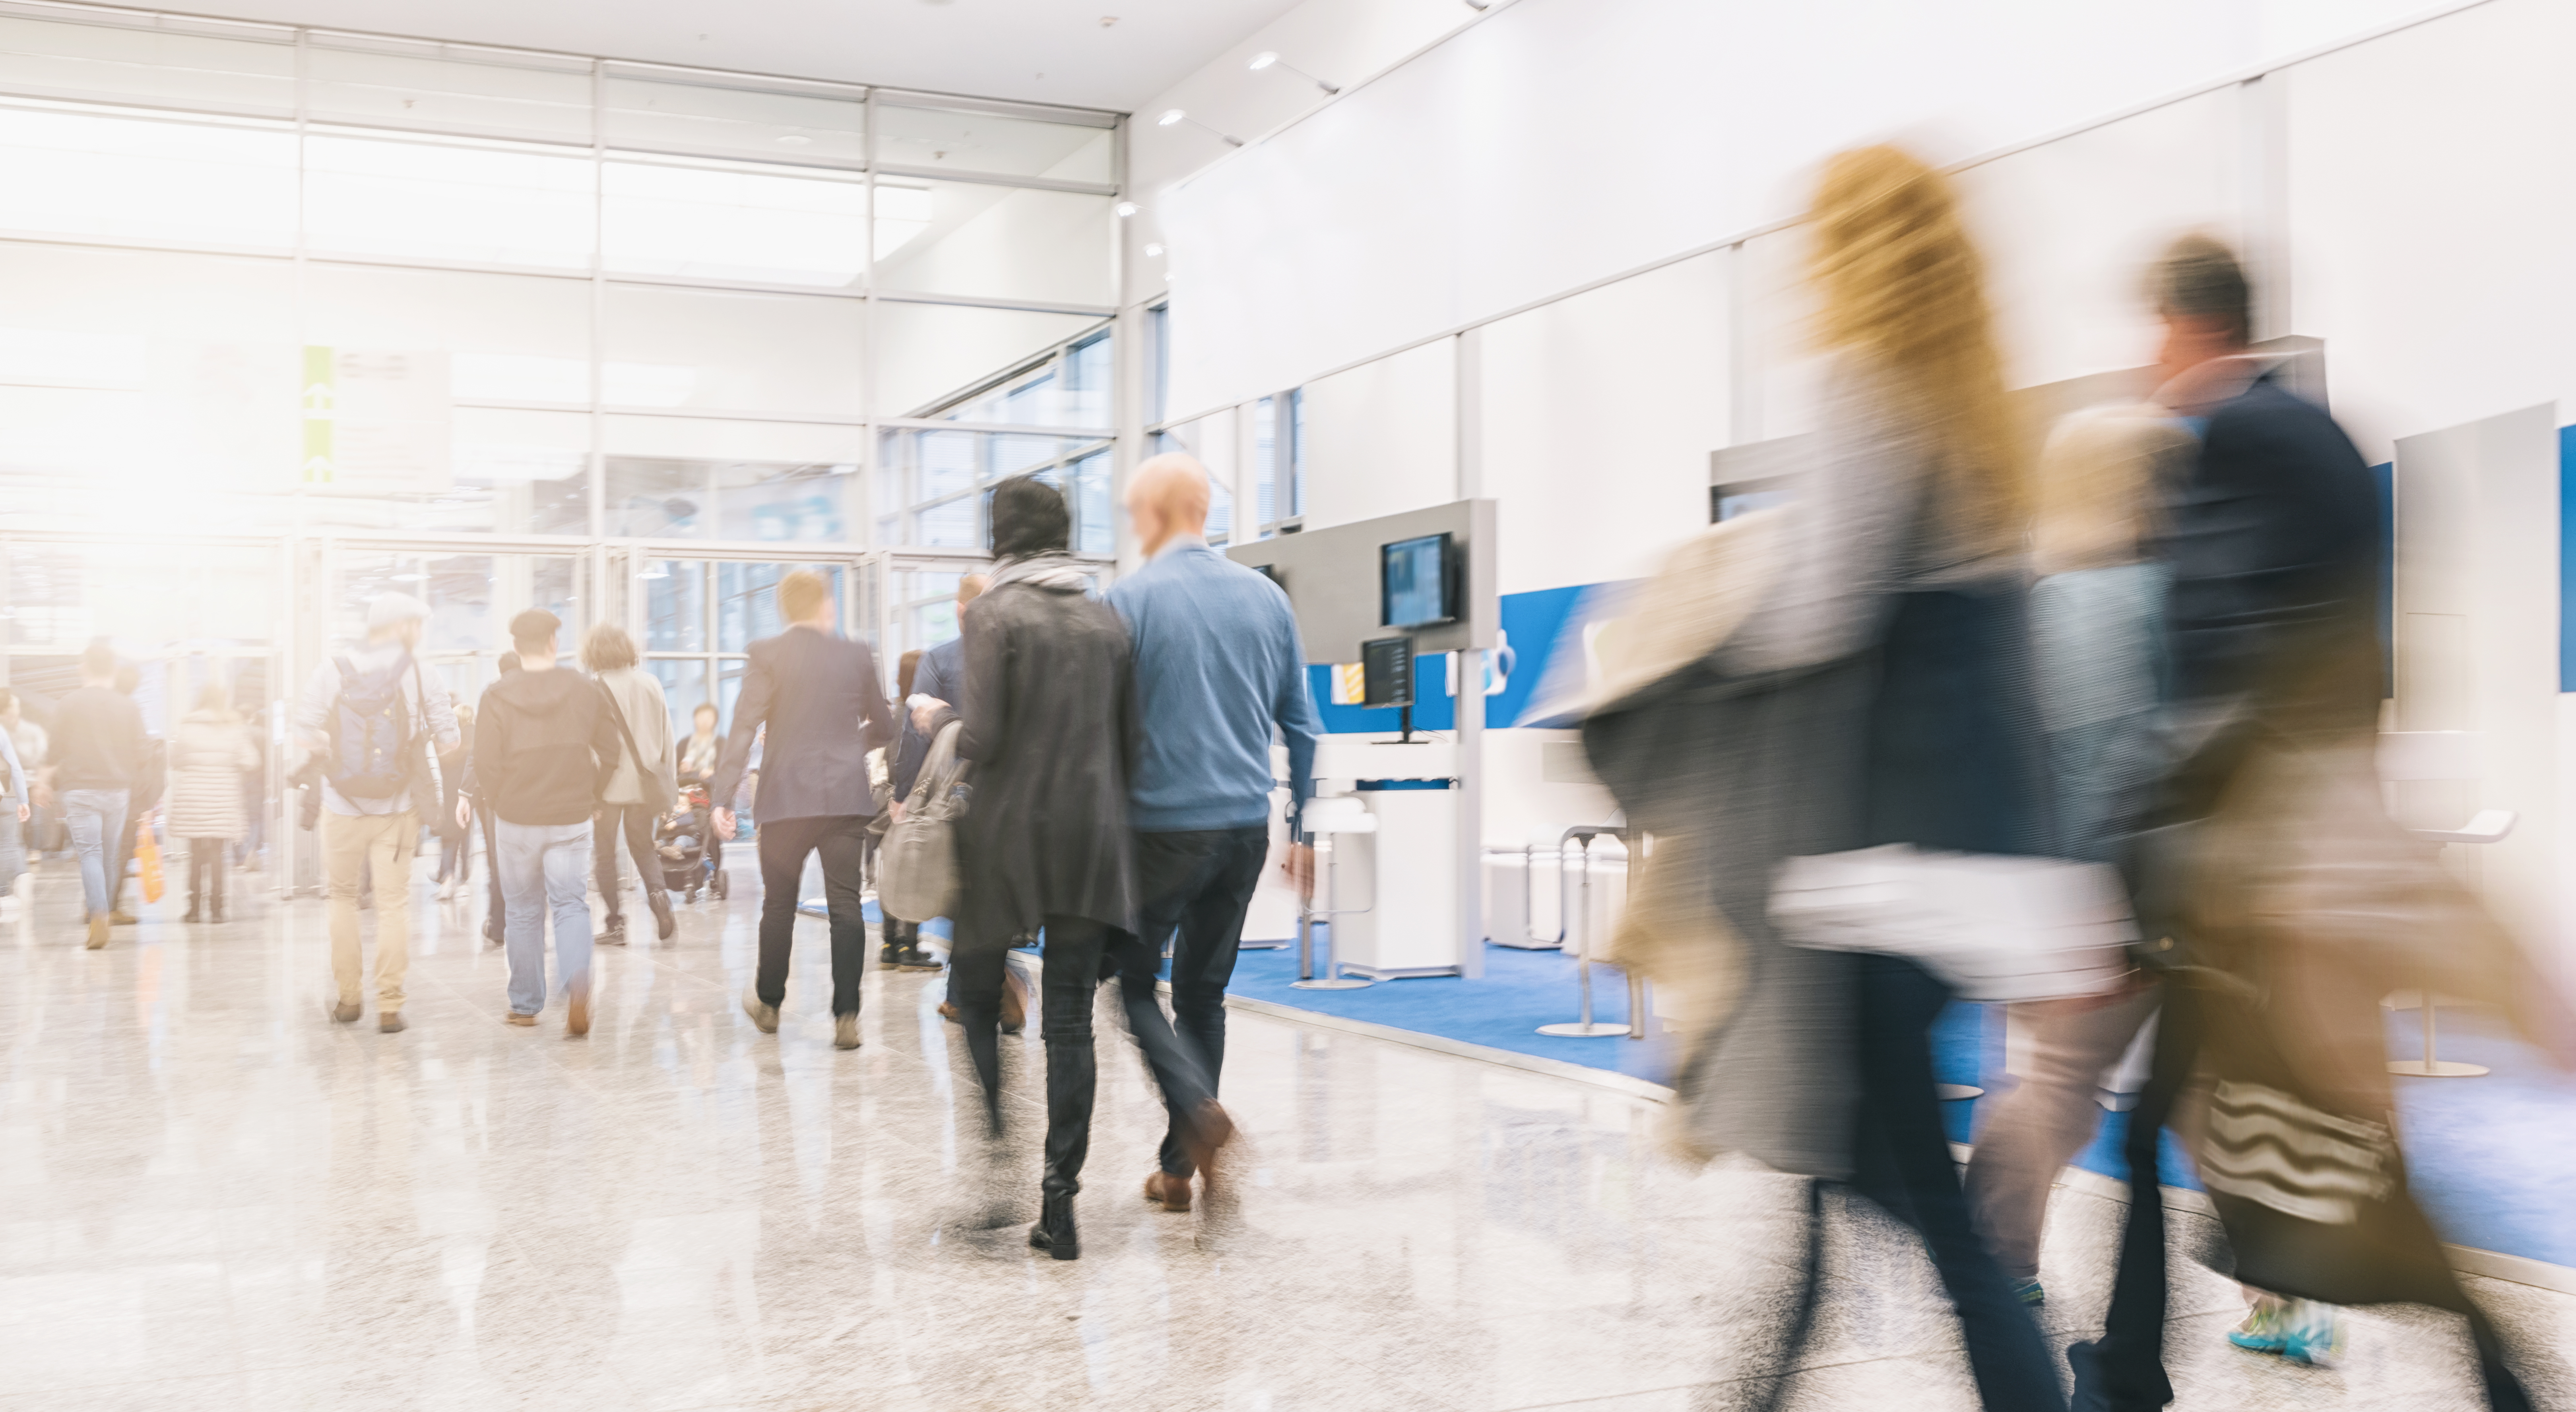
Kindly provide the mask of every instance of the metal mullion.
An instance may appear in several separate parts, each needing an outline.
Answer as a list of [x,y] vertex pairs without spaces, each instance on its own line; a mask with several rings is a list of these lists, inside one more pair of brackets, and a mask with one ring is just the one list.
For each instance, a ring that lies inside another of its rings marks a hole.
[[893,177],[954,183],[999,186],[1114,198],[1120,193],[1116,183],[1098,183],[996,173],[984,173],[896,164],[873,164],[871,169]]
[[610,284],[791,295],[818,298],[859,299],[865,291],[850,285],[803,285],[773,281],[721,280],[621,271],[607,276]]
[[1059,124],[1104,129],[1111,127],[1120,115],[1113,110],[1038,103],[881,86],[871,90],[871,96],[886,95],[890,106],[986,114]]
[[[875,371],[878,353],[875,254],[877,224],[875,163],[876,153],[876,94],[870,88],[862,102],[862,154],[865,164],[865,218],[861,235],[861,325],[859,333],[859,400],[863,417],[877,412]],[[880,436],[873,426],[862,431],[861,483],[858,489],[860,531],[857,542],[874,547],[877,528],[875,497],[877,492]]]
[[[740,153],[712,148],[693,148],[683,145],[655,146],[622,144],[614,148],[614,160],[627,161],[635,165],[686,166],[694,170],[707,169],[696,164],[701,161],[721,161],[765,167],[781,167],[807,171],[859,173],[867,169],[865,160],[836,159],[828,154],[751,158]],[[654,161],[655,158],[679,159],[667,162]]]
[[[877,296],[888,302],[979,308],[1021,312],[1056,313],[1097,318],[1105,322],[1117,313],[1113,306],[1060,301],[1018,300],[918,291],[884,291]],[[1074,336],[1090,332],[1087,328]]]
[[954,421],[919,418],[889,418],[871,419],[874,425],[890,429],[936,431],[961,431],[992,435],[1035,435],[1097,440],[1113,440],[1114,432],[1104,428]]

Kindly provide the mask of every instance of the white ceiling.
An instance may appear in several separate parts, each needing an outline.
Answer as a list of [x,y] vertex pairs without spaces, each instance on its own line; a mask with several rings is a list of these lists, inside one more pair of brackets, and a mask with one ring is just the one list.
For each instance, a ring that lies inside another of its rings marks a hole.
[[726,0],[211,0],[168,0],[172,11],[575,53],[1125,110],[1141,104],[1294,5],[1297,0]]

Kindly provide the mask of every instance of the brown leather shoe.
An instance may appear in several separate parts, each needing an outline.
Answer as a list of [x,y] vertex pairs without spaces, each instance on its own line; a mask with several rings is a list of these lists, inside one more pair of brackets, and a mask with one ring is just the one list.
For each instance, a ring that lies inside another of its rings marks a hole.
[[1027,1011],[1025,986],[1016,973],[1005,970],[1000,1022],[1000,1030],[1006,1034],[1019,1034],[1024,1029]]
[[1176,1176],[1158,1171],[1149,1174],[1144,1184],[1144,1196],[1150,1202],[1159,1202],[1168,1212],[1188,1212],[1191,1206],[1190,1177]]
[[331,1016],[334,1021],[340,1023],[353,1023],[361,1017],[362,1010],[360,1005],[353,1003],[341,1003],[334,1006]]
[[1201,1105],[1195,1114],[1191,1131],[1183,1140],[1184,1149],[1203,1183],[1211,1189],[1215,1186],[1218,1154],[1234,1135],[1234,1126],[1223,1108],[1213,1099]]
[[538,1021],[536,1015],[511,1012],[505,1016],[505,1024],[520,1027],[534,1027]]
[[407,1028],[407,1023],[398,1011],[394,1012],[381,1012],[379,1016],[379,1029],[381,1033],[399,1033]]
[[589,987],[585,984],[570,988],[566,1029],[567,1035],[571,1037],[585,1036],[590,1028]]
[[937,1006],[938,1012],[943,1019],[949,1022],[963,1024],[962,1013],[956,1005],[944,1001]]

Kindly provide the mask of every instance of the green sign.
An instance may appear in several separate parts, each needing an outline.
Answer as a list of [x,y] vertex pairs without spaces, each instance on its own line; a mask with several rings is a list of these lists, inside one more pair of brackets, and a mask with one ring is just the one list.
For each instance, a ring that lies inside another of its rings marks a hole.
[[304,349],[302,407],[303,444],[301,480],[306,483],[327,484],[336,478],[334,435],[337,395],[334,350],[326,346],[307,345]]

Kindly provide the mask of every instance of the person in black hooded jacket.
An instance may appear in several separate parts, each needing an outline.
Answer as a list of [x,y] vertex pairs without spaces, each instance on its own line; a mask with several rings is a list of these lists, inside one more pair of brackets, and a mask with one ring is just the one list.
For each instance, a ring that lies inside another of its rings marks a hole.
[[1042,1027],[1047,1057],[1048,1128],[1045,1146],[1044,1215],[1030,1242],[1058,1259],[1078,1258],[1073,1202],[1086,1152],[1097,1077],[1091,1018],[1105,950],[1114,933],[1133,932],[1136,922],[1127,800],[1139,740],[1130,637],[1117,613],[1089,591],[1089,573],[1068,553],[1070,514],[1062,493],[1031,476],[998,485],[991,500],[992,550],[998,562],[988,587],[964,614],[964,712],[934,699],[916,707],[915,722],[932,740],[952,722],[962,725],[957,754],[968,763],[972,798],[958,832],[962,892],[949,983],[986,1096],[988,1118],[998,1123],[998,1029],[1006,953],[1016,938],[1043,931]]

